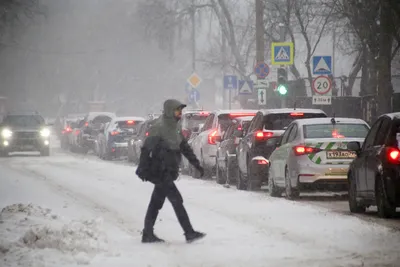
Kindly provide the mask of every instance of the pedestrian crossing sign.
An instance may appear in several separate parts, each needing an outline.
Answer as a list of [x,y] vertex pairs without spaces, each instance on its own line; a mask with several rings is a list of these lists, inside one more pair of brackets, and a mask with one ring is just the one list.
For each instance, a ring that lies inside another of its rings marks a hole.
[[292,42],[275,42],[271,43],[271,61],[272,65],[293,65],[294,61],[294,46]]

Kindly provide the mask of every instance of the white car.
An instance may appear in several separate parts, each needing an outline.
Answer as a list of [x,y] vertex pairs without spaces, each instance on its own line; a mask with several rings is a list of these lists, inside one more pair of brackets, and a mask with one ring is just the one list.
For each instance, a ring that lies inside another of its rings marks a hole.
[[269,159],[270,163],[268,184],[269,188],[269,194],[276,197],[285,192],[287,199],[296,199],[302,191],[338,188],[348,189],[347,172],[350,164],[356,156],[356,152],[347,150],[347,143],[352,141],[363,142],[370,128],[366,122],[360,119],[344,118],[316,118],[312,119],[303,119],[293,121],[288,127],[284,133],[276,148],[272,153]]
[[222,136],[225,131],[231,124],[233,119],[240,117],[255,116],[258,110],[219,110],[211,113],[206,120],[199,134],[192,141],[191,145],[195,154],[200,161],[205,171],[205,177],[211,177],[215,173],[216,165],[217,142],[218,138]]

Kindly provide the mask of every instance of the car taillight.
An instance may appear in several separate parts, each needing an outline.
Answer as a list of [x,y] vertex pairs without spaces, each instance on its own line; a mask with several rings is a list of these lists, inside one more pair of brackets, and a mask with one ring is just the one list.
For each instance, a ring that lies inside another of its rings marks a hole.
[[291,115],[289,116],[301,116],[299,117],[304,116],[304,113],[300,112],[293,112],[289,114]]
[[80,133],[80,130],[78,129],[76,131],[75,129],[75,134],[77,137]]
[[337,130],[333,130],[332,133],[332,137],[335,138],[344,138],[344,135],[339,134]]
[[390,163],[395,164],[400,164],[400,150],[395,148],[390,147],[386,149],[387,153],[387,158]]
[[296,156],[302,156],[302,155],[318,153],[322,149],[312,147],[302,146],[294,146],[293,149]]
[[145,136],[149,136],[149,132],[147,132],[146,131]]
[[257,160],[257,164],[260,165],[268,165],[268,161],[266,160]]
[[85,122],[85,126],[88,127],[89,125],[89,123],[87,122]]
[[240,126],[238,126],[237,130],[240,131],[242,131],[244,129]]
[[208,136],[208,143],[214,145],[216,144],[216,140],[215,139],[218,132],[219,131],[215,130],[211,132]]
[[120,133],[117,131],[112,131],[111,134],[113,136],[117,135]]
[[255,113],[232,113],[228,115],[231,117],[241,117],[254,116],[257,114]]
[[271,132],[258,131],[254,133],[255,137],[256,140],[260,141],[265,140],[273,136],[273,133]]
[[200,112],[199,115],[202,116],[208,116],[209,114],[209,112]]
[[132,120],[128,120],[127,122],[126,120],[126,124],[132,125],[136,122]]

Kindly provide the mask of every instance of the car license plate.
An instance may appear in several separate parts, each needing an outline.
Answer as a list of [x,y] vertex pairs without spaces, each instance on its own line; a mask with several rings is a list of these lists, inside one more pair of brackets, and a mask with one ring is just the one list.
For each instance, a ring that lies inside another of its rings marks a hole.
[[356,158],[356,153],[353,151],[343,151],[333,150],[331,151],[327,151],[326,153],[327,159],[352,159]]

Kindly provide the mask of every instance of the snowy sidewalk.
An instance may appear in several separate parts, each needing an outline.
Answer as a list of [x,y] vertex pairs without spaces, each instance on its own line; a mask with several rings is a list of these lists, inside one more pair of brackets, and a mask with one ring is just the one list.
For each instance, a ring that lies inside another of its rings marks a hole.
[[[140,232],[142,228],[143,218],[152,189],[150,184],[141,182],[134,174],[133,167],[95,160],[81,160],[68,155],[58,155],[48,158],[12,158],[0,162],[0,208],[17,203],[34,204],[28,207],[20,206],[22,211],[16,212],[18,206],[11,206],[1,215],[0,238],[7,248],[0,251],[0,260],[7,259],[7,267],[17,262],[22,252],[31,260],[32,266],[41,266],[40,262],[52,262],[48,266],[75,266],[79,264],[89,264],[93,266],[161,266],[165,267],[226,266],[362,266],[388,266],[392,263],[399,262],[398,248],[400,244],[400,234],[378,225],[367,223],[357,218],[330,212],[326,209],[313,207],[303,203],[290,202],[283,199],[273,199],[261,194],[229,190],[218,185],[191,179],[180,179],[177,183],[185,199],[185,203],[195,228],[208,234],[204,240],[190,245],[185,243],[183,235],[170,205],[167,201],[156,225],[156,233],[170,242],[164,245],[144,245],[140,243]],[[51,233],[56,233],[50,243],[61,244],[53,247],[30,241],[24,242],[22,237],[33,231],[36,239],[46,226],[51,228]],[[63,240],[71,227],[76,238]],[[77,249],[71,249],[71,242],[77,245]],[[26,210],[34,209],[28,217]],[[26,216],[29,220],[21,224]],[[48,207],[51,211],[45,212]]]

